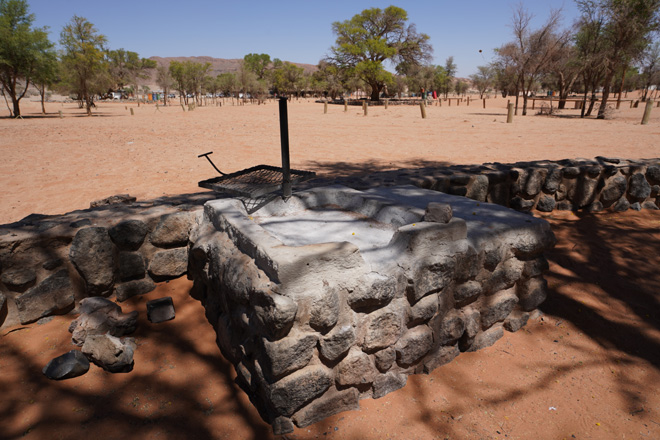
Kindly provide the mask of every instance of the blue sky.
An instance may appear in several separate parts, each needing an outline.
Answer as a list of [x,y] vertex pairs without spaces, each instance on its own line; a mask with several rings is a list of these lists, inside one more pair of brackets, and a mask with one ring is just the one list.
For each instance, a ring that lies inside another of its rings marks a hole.
[[[193,0],[182,1],[168,0],[28,0],[31,11],[36,17],[36,26],[49,26],[51,40],[57,43],[62,28],[75,15],[84,17],[96,26],[99,32],[107,37],[110,48],[136,51],[141,57],[160,56],[210,56],[218,58],[241,58],[248,53],[267,53],[273,58],[304,63],[315,64],[327,54],[335,39],[331,29],[332,22],[346,20],[365,9],[375,7],[384,8],[392,4],[404,8],[408,13],[410,22],[416,24],[418,31],[428,34],[434,50],[434,64],[443,64],[447,56],[453,56],[458,68],[458,76],[466,77],[475,72],[478,65],[484,65],[493,59],[493,49],[512,39],[510,25],[513,9],[520,3],[516,0],[418,0],[414,1],[312,0],[265,0],[249,1]],[[521,2],[535,17],[534,25],[539,26],[547,19],[551,8],[563,8],[564,26],[570,26],[579,14],[573,0],[533,0]]]

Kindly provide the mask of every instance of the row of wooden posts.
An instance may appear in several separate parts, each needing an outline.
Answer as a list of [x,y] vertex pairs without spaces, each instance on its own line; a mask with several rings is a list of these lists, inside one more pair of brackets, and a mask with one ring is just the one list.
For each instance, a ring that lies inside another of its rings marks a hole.
[[[647,100],[645,111],[644,113],[641,124],[644,125],[648,124],[654,102],[653,100]],[[507,123],[512,123],[514,114],[514,103],[509,101],[507,104]],[[422,100],[420,103],[421,118],[425,119],[427,115],[426,112],[426,101]],[[368,101],[364,101],[362,105],[364,117],[368,115]],[[328,102],[324,100],[324,114],[327,114],[328,110]],[[344,112],[348,112],[348,104],[346,100],[344,102]],[[384,102],[384,108],[388,109],[388,101],[387,98]],[[484,97],[483,102],[483,108],[486,108],[486,100]],[[534,101],[531,108],[534,109]],[[660,107],[660,100],[657,106]],[[468,104],[469,102],[469,96],[468,98]],[[580,100],[575,102],[581,102]]]

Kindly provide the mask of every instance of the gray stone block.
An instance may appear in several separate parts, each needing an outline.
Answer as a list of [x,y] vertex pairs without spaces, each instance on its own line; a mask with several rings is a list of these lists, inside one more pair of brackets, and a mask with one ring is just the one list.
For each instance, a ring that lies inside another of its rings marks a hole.
[[396,353],[397,361],[401,366],[406,367],[415,363],[429,352],[433,344],[433,335],[430,328],[425,325],[420,325],[411,329],[404,333],[394,346]]
[[134,363],[133,358],[134,352],[137,346],[133,338],[125,338],[121,339],[107,334],[102,335],[90,335],[86,338],[81,351],[94,363],[105,370],[113,373],[120,372],[128,372],[132,371]]
[[146,271],[145,260],[141,254],[133,252],[120,252],[118,257],[119,265],[119,277],[121,281],[125,281],[142,278],[145,276]]
[[624,212],[630,209],[631,205],[629,201],[624,197],[620,198],[613,206],[612,204],[612,210],[615,212]]
[[313,351],[316,345],[318,338],[315,334],[308,334],[304,335],[293,335],[274,342],[269,341],[266,339],[262,339],[264,359],[262,366],[266,377],[272,380],[276,380],[285,375],[291,373],[304,367],[308,364],[313,355]]
[[385,306],[395,297],[397,290],[397,280],[393,277],[376,280],[369,287],[359,286],[348,293],[348,302],[351,307],[356,310],[372,309]]
[[304,404],[321,395],[332,385],[332,371],[322,365],[314,365],[306,367],[291,374],[271,385],[268,391],[268,396],[275,410],[280,414],[284,416],[290,416],[302,407]]
[[653,184],[660,184],[660,166],[652,165],[647,168],[645,175],[649,182]]
[[399,338],[403,330],[403,314],[400,306],[389,306],[374,312],[364,317],[365,335],[362,345],[363,349],[368,352],[382,349],[394,345]]
[[531,278],[518,285],[517,291],[519,299],[519,305],[522,310],[528,312],[533,310],[539,306],[547,297],[547,281],[541,277],[534,277],[536,278]]
[[515,332],[524,326],[525,326],[531,314],[523,311],[514,310],[505,320],[503,324],[504,329],[510,332]]
[[149,264],[148,269],[149,273],[154,279],[175,278],[181,276],[187,271],[188,249],[186,248],[177,248],[173,249],[163,250],[154,254]]
[[409,327],[421,324],[426,322],[430,319],[437,313],[439,308],[438,301],[438,296],[434,294],[431,294],[418,301],[415,305],[411,307],[410,314],[410,318],[408,324]]
[[16,269],[10,269],[2,272],[0,279],[5,286],[10,290],[17,292],[23,292],[28,288],[33,286],[36,281],[36,275],[33,269],[27,268],[20,268]]
[[182,246],[187,244],[190,232],[195,220],[195,213],[189,212],[178,212],[176,213],[164,215],[152,232],[150,236],[151,243],[160,247],[169,247]]
[[335,361],[345,354],[354,343],[356,339],[355,330],[351,325],[337,326],[329,333],[320,339],[319,350],[321,356],[325,359],[331,362]]
[[339,315],[339,296],[336,289],[325,287],[320,290],[318,295],[313,299],[311,307],[309,323],[312,328],[324,332],[334,327],[337,322]]
[[372,385],[373,392],[372,397],[376,399],[380,398],[392,392],[404,387],[407,382],[407,376],[404,374],[397,374],[389,371],[388,373],[377,376]]
[[326,393],[297,412],[292,417],[297,426],[301,428],[308,426],[325,418],[339,413],[345,411],[359,409],[359,394],[357,388],[351,388],[340,391],[333,389],[328,390]]
[[337,365],[336,383],[340,386],[354,386],[372,383],[376,373],[375,369],[369,356],[357,348],[350,351],[346,357]]
[[477,334],[473,342],[470,347],[465,351],[472,352],[491,346],[498,340],[503,336],[503,330],[501,325],[496,325],[491,328]]
[[479,174],[480,175],[473,176],[472,180],[468,187],[468,190],[465,197],[481,202],[485,202],[488,194],[489,186],[489,181],[487,176]]
[[42,373],[51,380],[62,380],[80,376],[88,372],[90,365],[89,361],[85,355],[79,351],[75,350],[72,350],[64,354],[53,359],[43,368]]
[[260,290],[255,290],[250,297],[250,305],[254,308],[256,318],[268,336],[272,339],[278,339],[284,337],[289,331],[293,325],[297,313],[298,307],[297,303],[288,297],[268,291]]
[[547,195],[542,195],[539,199],[536,206],[536,210],[543,212],[551,212],[555,209],[556,203],[555,198],[551,196]]
[[622,176],[619,175],[612,178],[607,181],[603,189],[600,194],[600,200],[605,207],[608,207],[621,198],[625,193],[627,189],[628,185],[626,179]]
[[81,313],[76,319],[72,321],[69,327],[69,332],[72,333],[72,341],[75,345],[82,346],[89,335],[97,335],[108,334],[112,336],[119,337],[133,333],[137,326],[138,311],[134,311],[126,314],[122,313],[121,307],[106,298],[98,297],[91,297],[81,300],[79,308]]
[[503,321],[511,312],[518,302],[519,298],[515,293],[515,288],[501,291],[484,299],[484,302],[481,309],[481,324],[482,328],[486,329],[490,327],[495,323],[499,321]]
[[175,311],[172,298],[168,296],[148,301],[146,304],[148,320],[152,323],[159,323],[171,320],[175,318]]
[[374,353],[375,364],[379,371],[384,372],[388,371],[394,363],[396,359],[396,351],[393,347],[389,347]]
[[427,355],[422,364],[421,372],[428,374],[435,369],[440,366],[447,364],[459,355],[460,351],[457,345],[453,345],[449,346],[440,346]]
[[643,201],[650,196],[651,192],[651,188],[644,175],[640,173],[636,173],[631,176],[630,180],[630,184],[629,188],[628,193],[632,199],[639,202]]
[[476,300],[483,291],[481,283],[474,281],[469,281],[459,285],[454,289],[454,298],[457,304],[461,307],[470,303]]
[[147,277],[142,279],[128,281],[115,286],[115,295],[118,301],[124,301],[132,297],[146,294],[156,289],[156,285],[152,279]]
[[65,313],[72,309],[74,305],[74,293],[72,284],[70,278],[66,269],[62,269],[44,280],[41,283],[22,294],[15,299],[20,321],[23,324],[31,323],[43,317],[53,314]]
[[106,296],[111,293],[114,282],[114,270],[116,258],[116,250],[110,238],[106,229],[102,227],[90,227],[78,230],[72,242],[69,253],[70,259],[82,277],[85,282],[87,292],[89,296]]
[[444,224],[448,223],[453,217],[453,213],[452,209],[450,205],[445,203],[440,203],[432,202],[427,205],[425,213],[423,220],[427,222],[443,223]]
[[108,232],[112,240],[120,249],[134,251],[140,248],[148,231],[146,224],[140,220],[125,220],[112,227]]

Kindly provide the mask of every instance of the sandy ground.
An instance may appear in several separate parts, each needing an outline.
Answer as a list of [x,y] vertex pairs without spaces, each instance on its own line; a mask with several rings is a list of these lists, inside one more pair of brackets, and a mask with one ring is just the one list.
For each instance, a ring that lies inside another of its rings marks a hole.
[[[406,387],[377,400],[363,399],[360,410],[342,413],[281,438],[388,439],[603,439],[660,438],[660,272],[660,213],[647,211],[638,213],[579,215],[564,212],[547,215],[559,242],[549,256],[550,297],[542,307],[544,315],[515,334],[508,333],[494,346],[475,353],[466,353],[429,375],[410,376]],[[62,382],[51,382],[40,373],[47,361],[73,348],[67,328],[74,316],[61,316],[44,323],[0,329],[0,438],[70,439],[94,435],[110,439],[270,438],[273,434],[234,382],[234,369],[220,355],[211,326],[205,321],[202,306],[187,295],[191,285],[185,278],[159,284],[157,291],[121,304],[125,311],[141,311],[134,371],[127,374],[109,374],[93,366],[88,375]],[[94,117],[85,117],[75,104],[47,103],[48,117],[39,117],[37,104],[24,104],[24,120],[0,119],[0,184],[0,223],[15,221],[31,213],[55,214],[89,206],[89,201],[125,192],[141,199],[197,191],[197,181],[214,176],[212,168],[196,155],[210,151],[223,171],[234,171],[261,163],[279,165],[280,159],[277,105],[204,107],[186,113],[179,107],[134,106],[134,117],[124,104],[99,104]],[[654,109],[650,125],[640,126],[643,109],[622,107],[613,121],[579,120],[576,110],[565,110],[560,117],[526,116],[506,125],[505,99],[488,100],[486,110],[478,103],[427,108],[428,118],[422,121],[418,107],[370,108],[366,118],[359,107],[330,106],[326,115],[322,105],[302,101],[289,104],[292,166],[329,175],[351,175],[392,168],[411,168],[436,164],[476,164],[485,162],[605,156],[632,158],[660,157],[660,109]],[[165,295],[173,296],[178,317],[172,321],[154,326],[146,321],[145,301]]]

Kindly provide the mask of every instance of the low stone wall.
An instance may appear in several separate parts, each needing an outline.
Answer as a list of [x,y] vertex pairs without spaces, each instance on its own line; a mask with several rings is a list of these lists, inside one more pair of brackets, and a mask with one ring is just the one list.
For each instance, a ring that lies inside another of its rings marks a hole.
[[0,325],[27,324],[49,315],[65,313],[74,309],[83,298],[91,296],[114,296],[120,301],[155,289],[155,282],[179,277],[187,271],[189,233],[201,216],[203,203],[214,197],[210,193],[159,199],[147,202],[136,202],[119,199],[117,203],[57,216],[31,215],[16,223],[0,226]]
[[607,210],[622,212],[627,210],[660,209],[660,159],[632,160],[599,157],[593,160],[584,159],[553,161],[522,162],[511,164],[496,163],[470,167],[456,166],[432,170],[425,176],[412,178],[413,183],[421,187],[510,207],[519,211],[531,211],[550,212],[554,210],[566,210],[596,212]]
[[[542,274],[549,267],[542,252],[554,245],[554,237],[547,222],[498,206],[409,186],[376,189],[363,192],[333,187],[296,193],[287,205],[277,200],[266,207],[265,223],[285,224],[296,238],[310,227],[322,230],[321,242],[286,244],[266,230],[274,230],[248,215],[240,203],[230,200],[209,202],[190,253],[189,276],[195,281],[193,295],[203,302],[208,320],[216,328],[218,344],[224,356],[235,365],[239,382],[276,434],[286,433],[345,410],[357,409],[362,398],[379,398],[405,385],[408,374],[426,373],[454,359],[462,351],[473,351],[491,345],[503,335],[503,330],[516,331],[526,323],[531,313],[545,299],[547,286]],[[368,236],[389,226],[394,233],[387,245],[353,244],[351,230]],[[338,219],[336,224],[322,220],[328,209],[351,213],[355,220]],[[309,209],[322,209],[316,214],[287,216],[285,211],[295,209],[297,204]],[[359,230],[361,221],[369,223]]]

